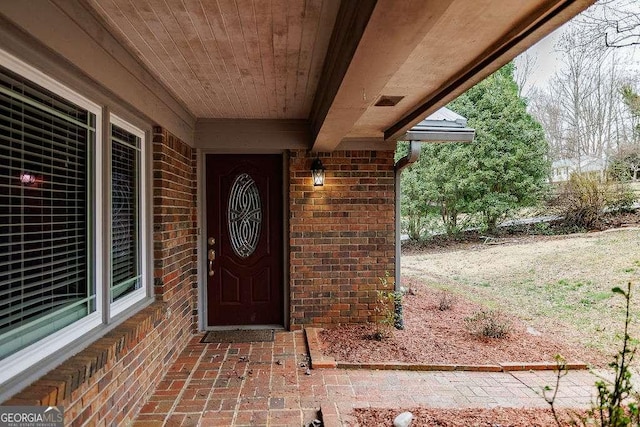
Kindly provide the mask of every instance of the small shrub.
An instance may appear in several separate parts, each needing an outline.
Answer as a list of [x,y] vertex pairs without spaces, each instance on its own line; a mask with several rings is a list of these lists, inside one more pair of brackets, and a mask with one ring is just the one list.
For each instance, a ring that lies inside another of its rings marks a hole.
[[632,286],[629,282],[626,291],[618,287],[613,288],[612,292],[622,295],[625,300],[625,316],[623,345],[612,362],[608,365],[615,373],[615,379],[611,381],[602,378],[595,383],[598,391],[595,404],[591,411],[597,421],[601,426],[618,427],[633,425],[640,425],[640,404],[639,397],[635,390],[631,379],[632,375],[630,369],[632,363],[638,347],[638,341],[629,335],[629,325],[631,321],[631,314],[630,307]]
[[531,233],[531,234],[536,235],[553,235],[556,233],[555,232],[551,225],[547,222],[538,222],[533,225],[533,229]]
[[439,293],[438,302],[438,308],[440,311],[444,311],[449,310],[451,309],[455,301],[455,296],[450,292],[443,290]]
[[475,312],[472,316],[464,318],[466,330],[473,335],[480,338],[504,338],[508,336],[511,330],[511,323],[501,312],[492,310],[483,310]]
[[637,198],[627,182],[619,181],[613,181],[603,182],[598,175],[582,174],[573,174],[565,185],[560,196],[562,211],[567,226],[588,229],[599,228],[605,213],[605,208],[617,212],[630,212]]
[[376,330],[372,337],[374,340],[381,341],[391,335],[391,330],[394,325],[396,320],[395,299],[395,292],[391,291],[377,291],[375,310],[376,316]]
[[[402,296],[401,292],[382,290],[376,292],[375,312],[376,318],[376,330],[372,337],[374,339],[380,341],[391,336],[391,329],[395,326],[402,325],[401,312]],[[389,273],[387,272],[384,277],[379,278],[382,288],[390,287],[389,280]]]
[[616,212],[629,212],[633,210],[633,206],[637,198],[627,182],[616,181],[609,184],[609,189],[607,197],[607,206],[612,210]]
[[561,197],[561,203],[563,212],[567,225],[581,228],[592,229],[597,227],[601,221],[604,214],[604,209],[607,203],[607,194],[606,185],[602,183],[598,176],[590,175],[585,175],[574,173],[564,187]]

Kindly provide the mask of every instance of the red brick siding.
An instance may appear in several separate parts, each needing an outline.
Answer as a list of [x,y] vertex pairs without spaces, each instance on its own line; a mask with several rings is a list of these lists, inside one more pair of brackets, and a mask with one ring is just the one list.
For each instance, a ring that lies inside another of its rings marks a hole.
[[154,203],[154,285],[156,298],[168,303],[168,310],[186,322],[176,326],[178,334],[185,334],[190,331],[194,332],[197,328],[196,300],[197,296],[197,250],[197,194],[196,151],[158,126],[154,131],[154,165],[153,169],[154,191],[153,197]]
[[126,425],[132,421],[167,371],[169,366],[186,345],[194,328],[196,284],[196,177],[195,151],[160,128],[155,128],[153,137],[154,211],[153,237],[154,241],[154,285],[157,301],[141,311],[10,399],[4,405],[61,405],[65,407],[65,425]]
[[324,187],[314,187],[310,175],[310,168],[314,157],[303,151],[291,151],[290,156],[290,303],[291,329],[299,329],[307,325],[324,326],[340,323],[362,323],[374,320],[373,306],[377,290],[383,288],[379,279],[389,273],[388,288],[392,288],[395,262],[394,239],[394,153],[390,151],[337,151],[320,157],[326,169],[326,178]]

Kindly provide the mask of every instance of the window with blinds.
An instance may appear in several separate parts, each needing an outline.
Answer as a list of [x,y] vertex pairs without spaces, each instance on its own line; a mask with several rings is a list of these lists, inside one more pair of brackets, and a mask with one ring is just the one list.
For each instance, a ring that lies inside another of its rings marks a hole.
[[139,178],[141,141],[140,137],[114,124],[111,124],[112,175],[112,266],[111,301],[115,301],[141,287],[139,235],[138,218],[139,202]]
[[96,115],[5,68],[0,67],[0,360],[96,311],[96,292],[92,284],[91,251],[88,244],[91,238],[91,213],[88,207],[91,199],[91,159],[96,136]]

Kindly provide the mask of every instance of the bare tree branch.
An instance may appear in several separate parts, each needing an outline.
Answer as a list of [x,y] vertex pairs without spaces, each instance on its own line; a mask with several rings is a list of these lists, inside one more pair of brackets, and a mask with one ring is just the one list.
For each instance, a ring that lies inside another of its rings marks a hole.
[[589,157],[605,159],[613,155],[633,138],[633,120],[623,100],[621,89],[626,80],[625,69],[622,65],[617,50],[605,50],[588,42],[589,34],[576,25],[566,30],[555,45],[556,50],[560,55],[563,66],[554,74],[545,90],[533,90],[530,97],[530,111],[542,124],[551,148],[552,160],[566,159],[579,160]]
[[515,70],[514,77],[518,86],[518,95],[521,97],[526,97],[531,90],[531,88],[527,88],[526,93],[523,93],[527,84],[529,78],[536,67],[538,58],[528,51],[527,51],[517,57],[515,63]]
[[636,0],[599,0],[575,21],[587,31],[584,32],[590,36],[586,39],[590,43],[595,43],[606,48],[619,48],[640,45],[640,3]]

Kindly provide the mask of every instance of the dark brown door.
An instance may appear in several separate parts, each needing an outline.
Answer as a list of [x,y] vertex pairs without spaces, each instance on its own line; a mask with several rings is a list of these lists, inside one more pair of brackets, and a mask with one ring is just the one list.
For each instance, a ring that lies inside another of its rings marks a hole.
[[[207,258],[207,310],[208,326],[249,325],[283,325],[283,208],[282,155],[206,155]],[[210,250],[215,251],[215,259],[210,263]]]

